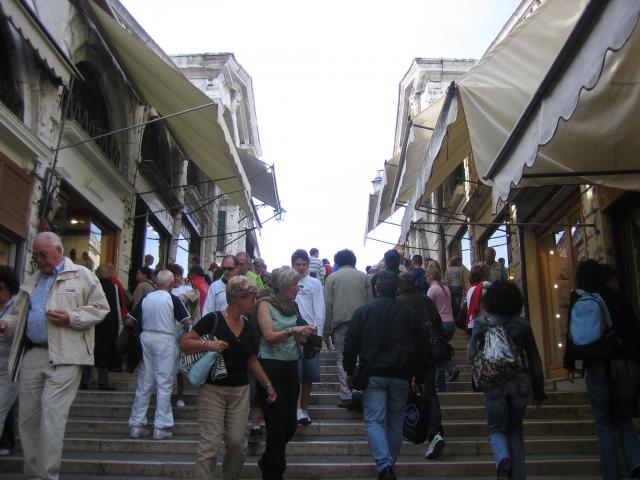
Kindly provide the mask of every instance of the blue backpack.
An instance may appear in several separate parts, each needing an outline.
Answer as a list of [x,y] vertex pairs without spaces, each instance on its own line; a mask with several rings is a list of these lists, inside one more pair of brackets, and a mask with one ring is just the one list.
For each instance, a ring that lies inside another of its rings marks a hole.
[[617,352],[621,343],[613,327],[611,316],[605,303],[601,296],[596,293],[590,293],[578,288],[575,292],[578,296],[571,310],[569,337],[573,358],[577,360],[592,360],[612,358]]

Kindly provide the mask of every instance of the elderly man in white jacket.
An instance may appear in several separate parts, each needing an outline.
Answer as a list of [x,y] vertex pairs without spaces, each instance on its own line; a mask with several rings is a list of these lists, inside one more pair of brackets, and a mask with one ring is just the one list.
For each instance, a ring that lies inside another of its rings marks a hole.
[[39,270],[25,281],[15,299],[11,313],[0,322],[0,335],[15,335],[8,365],[11,378],[19,382],[19,429],[24,457],[24,473],[27,478],[58,479],[62,455],[63,440],[69,410],[75,398],[81,379],[81,366],[94,365],[94,326],[102,321],[109,311],[109,306],[98,279],[92,272],[64,257],[61,239],[55,233],[43,232],[36,236],[33,247],[33,256]]

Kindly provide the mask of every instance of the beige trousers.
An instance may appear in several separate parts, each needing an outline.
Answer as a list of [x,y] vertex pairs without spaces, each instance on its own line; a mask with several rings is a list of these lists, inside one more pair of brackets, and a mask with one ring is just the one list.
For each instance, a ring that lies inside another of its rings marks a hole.
[[58,480],[62,458],[63,442],[69,411],[77,393],[81,377],[81,368],[76,365],[49,365],[48,349],[32,348],[25,353],[20,369],[19,380],[19,426],[20,438],[24,455],[24,473],[27,478]]
[[198,418],[200,437],[195,470],[195,480],[213,480],[216,467],[217,454],[225,450],[222,476],[223,480],[234,480],[239,479],[246,455],[247,442],[245,433],[249,409],[249,385],[234,387],[217,386],[206,384],[200,387],[198,398]]

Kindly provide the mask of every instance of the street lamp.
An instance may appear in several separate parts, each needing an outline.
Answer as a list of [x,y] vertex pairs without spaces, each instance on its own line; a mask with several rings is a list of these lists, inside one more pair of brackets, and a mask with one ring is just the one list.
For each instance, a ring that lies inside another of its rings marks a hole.
[[376,194],[378,194],[380,190],[382,182],[382,170],[377,170],[376,176],[375,177],[371,182],[373,186],[375,195]]

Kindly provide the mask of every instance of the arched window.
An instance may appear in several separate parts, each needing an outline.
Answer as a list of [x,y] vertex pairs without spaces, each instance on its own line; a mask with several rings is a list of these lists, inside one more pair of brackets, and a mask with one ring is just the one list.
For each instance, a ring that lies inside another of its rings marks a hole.
[[172,186],[175,173],[171,162],[170,153],[165,130],[163,126],[156,122],[146,126],[143,134],[141,146],[141,156],[143,163],[150,161],[161,176],[163,181],[168,186]]
[[[90,137],[94,137],[113,131],[104,94],[101,89],[98,80],[98,74],[94,68],[86,62],[78,62],[77,67],[85,81],[78,79],[74,82],[71,94],[71,103],[68,110],[67,118],[74,120],[81,126]],[[115,138],[111,135],[95,139],[95,142],[116,167],[120,167],[120,157]]]
[[9,33],[6,26],[6,22],[0,23],[0,101],[17,117],[23,121],[24,105],[24,101],[16,89],[10,52],[13,51],[9,37]]

